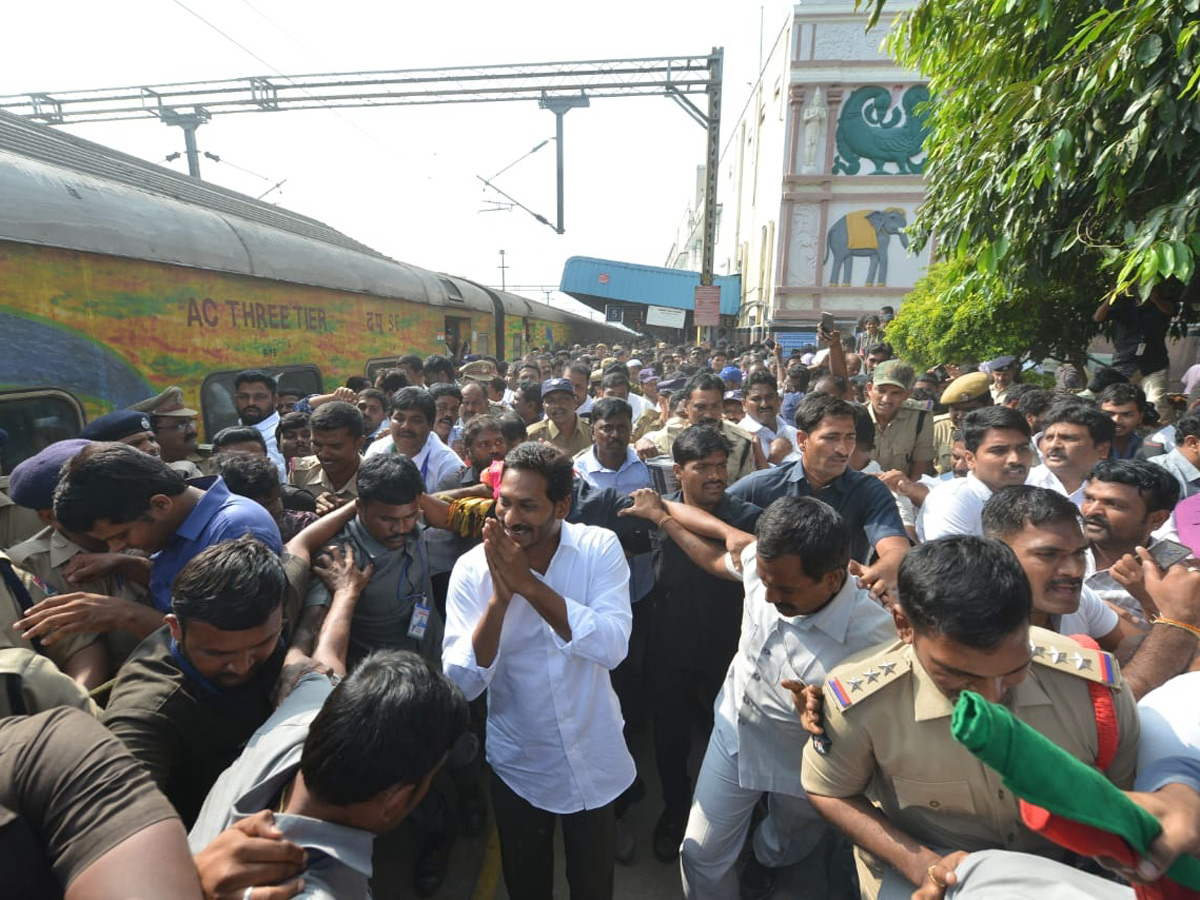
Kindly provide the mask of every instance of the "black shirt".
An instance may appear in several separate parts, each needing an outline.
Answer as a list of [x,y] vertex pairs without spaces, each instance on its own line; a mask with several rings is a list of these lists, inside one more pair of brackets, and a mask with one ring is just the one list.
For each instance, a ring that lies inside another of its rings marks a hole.
[[[653,645],[656,658],[669,664],[691,669],[724,672],[737,649],[741,627],[744,587],[742,583],[719,578],[701,570],[665,532],[654,530],[652,536],[656,582],[660,589],[656,606]],[[753,533],[762,509],[756,505],[726,494],[712,513],[719,519],[741,530]],[[675,492],[664,499],[682,503],[682,492]]]
[[1114,326],[1113,335],[1114,353],[1111,366],[1128,377],[1139,371],[1145,376],[1169,367],[1169,357],[1165,341],[1172,317],[1165,315],[1151,300],[1140,304],[1126,295],[1111,305],[1108,317]]

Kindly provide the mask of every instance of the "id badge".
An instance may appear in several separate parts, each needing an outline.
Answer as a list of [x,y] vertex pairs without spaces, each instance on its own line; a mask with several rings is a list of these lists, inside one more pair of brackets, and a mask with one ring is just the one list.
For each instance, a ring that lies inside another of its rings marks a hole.
[[413,610],[408,629],[408,636],[416,640],[420,640],[424,638],[426,631],[431,610],[430,606],[422,600],[416,603]]
[[1142,340],[1137,346],[1135,355],[1139,357],[1143,356],[1145,352],[1147,347],[1147,342]]

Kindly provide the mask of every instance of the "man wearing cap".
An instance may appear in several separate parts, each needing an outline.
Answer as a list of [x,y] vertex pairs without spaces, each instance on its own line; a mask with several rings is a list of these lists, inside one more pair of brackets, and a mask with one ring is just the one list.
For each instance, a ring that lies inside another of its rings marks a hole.
[[898,470],[907,474],[910,479],[917,480],[928,471],[934,456],[934,430],[932,416],[928,411],[908,406],[914,374],[912,366],[899,360],[887,360],[877,365],[868,377],[867,392],[869,415],[875,424],[876,438],[873,456],[884,471]]
[[464,396],[463,401],[463,424],[465,425],[467,418],[468,393],[467,389],[470,384],[478,385],[481,394],[483,403],[485,408],[471,413],[471,415],[486,414],[496,416],[502,415],[506,410],[502,403],[493,401],[489,388],[491,381],[496,378],[498,373],[495,363],[488,359],[478,359],[461,367],[460,374]]
[[535,441],[541,440],[553,444],[569,456],[575,456],[592,445],[591,427],[580,417],[577,408],[577,395],[573,382],[565,378],[551,378],[542,383],[542,406],[546,418],[528,427],[528,439]]
[[21,572],[30,604],[20,621],[1,623],[31,641],[39,641],[43,650],[61,665],[81,648],[95,643],[93,666],[82,683],[92,688],[106,681],[142,639],[163,625],[163,616],[150,605],[147,590],[116,572],[79,577],[89,553],[105,553],[106,545],[85,534],[66,531],[53,516],[53,497],[62,465],[90,443],[86,440],[59,441],[18,465],[10,478],[13,501],[35,512],[46,527],[33,537],[9,549],[8,556]]
[[742,371],[736,366],[727,366],[719,371],[719,376],[724,384],[726,391],[737,390],[741,388],[743,379]]
[[129,409],[145,413],[150,416],[151,429],[160,446],[160,458],[187,478],[196,477],[206,473],[206,459],[198,453],[197,411],[184,405],[182,391],[179,387],[171,386],[156,396],[132,405]]
[[994,403],[999,404],[1004,402],[1004,396],[1009,386],[1015,382],[1017,368],[1015,356],[1005,355],[981,364],[981,370],[990,373],[992,380],[989,389]]
[[962,422],[967,413],[973,410],[993,405],[988,376],[982,372],[972,372],[958,376],[946,387],[940,398],[941,405],[948,407],[948,414],[937,419],[934,424],[935,468],[940,475],[952,470],[951,458],[953,445],[953,433],[962,429]]
[[100,416],[88,424],[80,433],[81,438],[91,441],[107,441],[127,444],[142,452],[161,459],[160,447],[151,428],[150,418],[146,413],[130,410],[119,410]]

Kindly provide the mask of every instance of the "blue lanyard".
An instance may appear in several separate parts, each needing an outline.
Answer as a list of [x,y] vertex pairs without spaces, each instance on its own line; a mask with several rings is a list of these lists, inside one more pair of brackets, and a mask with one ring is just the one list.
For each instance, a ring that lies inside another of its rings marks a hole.
[[[221,690],[198,671],[182,653],[175,639],[172,637],[170,643],[170,652],[174,660],[184,674],[200,686],[203,691],[228,706],[256,719],[262,718],[258,712],[237,701]],[[265,664],[277,654],[283,652],[286,646],[286,639],[281,633],[277,645]]]

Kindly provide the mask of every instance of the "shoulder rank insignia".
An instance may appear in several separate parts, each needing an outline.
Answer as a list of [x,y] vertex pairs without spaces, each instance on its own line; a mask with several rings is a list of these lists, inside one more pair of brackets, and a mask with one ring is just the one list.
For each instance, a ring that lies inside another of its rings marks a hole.
[[1069,637],[1033,627],[1030,632],[1030,646],[1033,662],[1047,668],[1078,676],[1091,681],[1111,686],[1119,683],[1119,668],[1113,656],[1105,651],[1089,649],[1078,644]]
[[911,661],[906,658],[902,648],[878,657],[863,661],[854,666],[839,668],[838,672],[827,680],[825,696],[843,711],[858,701],[871,695],[884,686],[896,681],[911,669]]

